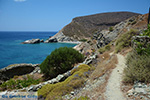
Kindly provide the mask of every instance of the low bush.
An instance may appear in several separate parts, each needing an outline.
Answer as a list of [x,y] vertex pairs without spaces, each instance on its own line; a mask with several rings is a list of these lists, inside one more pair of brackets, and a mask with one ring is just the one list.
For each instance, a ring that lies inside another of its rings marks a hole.
[[86,39],[82,39],[78,41],[85,42],[88,40]]
[[111,48],[110,44],[107,45],[99,49],[99,53],[101,53],[101,54],[105,52],[105,51],[109,51]]
[[90,67],[88,65],[82,64],[84,65],[80,65],[78,68],[74,69],[71,73],[73,74],[65,80],[65,81],[54,84],[48,84],[44,86],[40,89],[38,91],[38,96],[42,96],[43,97],[47,99],[45,100],[52,100],[59,99],[63,96],[69,93],[75,89],[81,87],[84,83],[86,81],[87,75],[90,70]]
[[35,80],[30,76],[28,74],[27,79],[23,80],[18,80],[20,79],[15,80],[14,78],[7,81],[0,85],[0,90],[6,90],[19,89],[25,87],[27,87],[33,84],[38,84],[40,81],[40,79]]
[[77,99],[76,97],[74,100],[91,100],[86,96],[82,96]]
[[[136,42],[137,46],[136,48],[136,52],[141,55],[150,55],[150,44],[148,43],[146,42],[148,41],[141,41],[143,42],[139,41],[133,41]],[[147,26],[149,27],[145,30],[143,34],[140,35],[142,36],[146,36],[150,37],[150,25]]]
[[135,41],[137,45],[136,50],[136,52],[140,55],[150,55],[150,44],[149,44],[142,42]]
[[131,41],[133,36],[137,35],[139,33],[135,30],[129,30],[131,31],[127,32],[126,33],[121,35],[117,40],[115,45],[116,45],[115,49],[115,53],[121,52],[120,51],[124,48],[132,46],[131,45]]
[[113,27],[110,27],[109,30],[110,32],[114,30]]
[[98,65],[90,76],[90,79],[94,80],[100,77],[106,73],[108,71],[116,67],[117,62],[118,64],[117,57],[116,55],[112,56],[110,56],[108,52],[105,52],[105,53],[101,55],[101,60],[98,64]]
[[125,68],[124,73],[125,74],[124,77],[124,82],[127,83],[133,83],[135,81],[146,82],[150,82],[150,56],[144,55],[139,55],[133,52],[129,53],[126,60],[127,60],[126,62],[127,68]]
[[75,64],[83,61],[84,60],[84,56],[80,53],[74,49],[72,48],[65,47],[61,47],[61,48],[56,49],[48,56],[47,57],[42,63],[40,66],[41,72],[45,74],[47,76],[51,78],[55,77],[59,74],[61,74],[71,69],[72,69],[72,68],[74,65]]
[[150,38],[150,24],[149,24],[147,29],[146,29],[142,35],[143,36],[149,36]]

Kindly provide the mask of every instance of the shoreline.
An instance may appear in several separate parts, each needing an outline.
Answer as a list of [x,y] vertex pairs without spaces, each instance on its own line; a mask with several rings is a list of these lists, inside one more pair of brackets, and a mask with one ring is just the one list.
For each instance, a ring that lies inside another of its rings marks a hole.
[[[2,67],[0,67],[0,71],[1,70],[8,68],[12,66],[24,64],[36,65],[38,63],[34,64],[36,63],[13,63],[6,66]],[[73,47],[71,48],[74,48],[75,47],[81,43],[83,43],[78,41],[76,42],[64,41],[66,42],[57,42],[55,43],[60,43],[64,44],[62,43],[66,44],[64,43],[69,44],[77,44]],[[43,44],[45,44],[44,42]]]
[[83,43],[78,41],[76,42],[70,41],[72,42],[68,41],[65,41],[61,42],[56,42],[59,43],[65,43],[74,44],[78,44]]

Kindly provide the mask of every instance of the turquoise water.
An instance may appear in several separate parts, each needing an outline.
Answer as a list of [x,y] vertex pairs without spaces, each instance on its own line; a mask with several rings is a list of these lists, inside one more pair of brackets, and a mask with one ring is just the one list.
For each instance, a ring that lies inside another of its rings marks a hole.
[[0,69],[7,66],[11,64],[20,63],[30,63],[34,64],[41,63],[51,52],[57,48],[62,47],[73,47],[77,44],[61,43],[49,43],[31,44],[21,44],[21,42],[22,42],[29,39],[35,38],[46,39],[50,37],[48,36],[52,36],[56,34],[56,32],[0,32]]

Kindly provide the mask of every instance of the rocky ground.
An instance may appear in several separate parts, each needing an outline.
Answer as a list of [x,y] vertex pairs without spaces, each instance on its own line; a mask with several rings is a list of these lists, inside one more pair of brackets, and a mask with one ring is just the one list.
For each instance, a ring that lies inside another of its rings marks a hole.
[[127,85],[123,84],[122,87],[123,92],[127,99],[128,100],[150,100],[150,84],[147,84],[139,82],[134,82],[134,84],[133,85],[129,84]]

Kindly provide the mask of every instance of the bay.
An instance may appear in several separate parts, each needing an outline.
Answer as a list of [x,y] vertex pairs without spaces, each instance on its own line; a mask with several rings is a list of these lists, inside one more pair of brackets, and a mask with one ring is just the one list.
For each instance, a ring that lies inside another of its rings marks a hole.
[[40,64],[51,52],[57,48],[62,47],[73,47],[77,44],[63,43],[49,43],[31,44],[21,44],[21,42],[22,42],[29,39],[34,39],[38,38],[46,40],[47,39],[51,36],[55,35],[58,32],[0,32],[0,69],[5,67],[11,64],[21,63],[25,63]]

